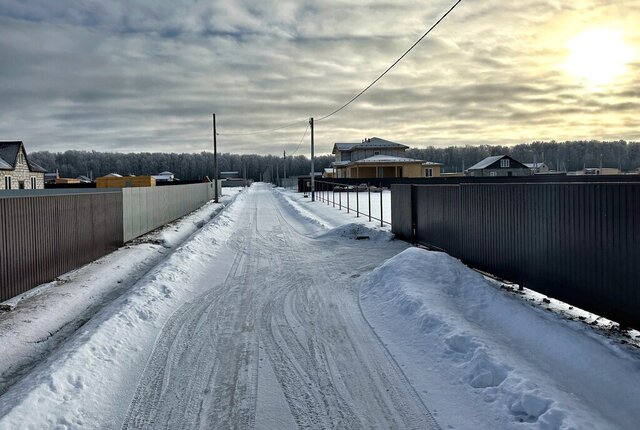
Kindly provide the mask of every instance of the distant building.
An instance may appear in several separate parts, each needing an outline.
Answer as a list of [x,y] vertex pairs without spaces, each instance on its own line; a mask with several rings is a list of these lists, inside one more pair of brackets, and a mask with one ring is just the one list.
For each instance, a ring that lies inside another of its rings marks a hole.
[[96,179],[96,188],[117,188],[140,187],[156,186],[156,179],[152,176],[122,176],[118,174],[113,173]]
[[536,162],[538,163],[524,163],[534,174],[545,173],[549,172],[549,166],[544,163]]
[[79,179],[75,178],[58,178],[53,181],[54,184],[80,184],[81,182]]
[[219,179],[241,179],[240,175],[238,171],[221,171],[219,174]]
[[165,171],[158,174],[154,175],[153,176],[154,179],[159,182],[168,182],[173,181],[175,180],[175,176],[172,172],[166,171]]
[[529,167],[507,155],[499,155],[497,156],[491,156],[468,168],[465,172],[466,176],[480,177],[517,176],[526,176],[534,174]]
[[332,152],[336,156],[336,161],[332,163],[336,178],[415,178],[423,176],[422,160],[404,157],[407,146],[379,138],[374,137],[365,139],[360,143],[335,143]]
[[582,171],[576,172],[576,174],[581,175],[617,175],[621,174],[621,170],[617,168],[599,167],[589,168],[585,167]]
[[441,171],[442,165],[441,163],[429,162],[424,162],[423,164],[422,162],[422,167],[423,177],[440,177],[441,175]]
[[82,183],[89,183],[93,182],[92,179],[84,175],[81,175],[76,178],[76,179],[80,181]]
[[28,160],[28,156],[22,141],[9,141],[5,142],[0,142],[0,190],[21,189],[43,189],[45,169],[35,163]]
[[324,168],[323,175],[322,173],[322,178],[333,178],[335,177],[335,173],[334,168],[330,167],[328,168]]

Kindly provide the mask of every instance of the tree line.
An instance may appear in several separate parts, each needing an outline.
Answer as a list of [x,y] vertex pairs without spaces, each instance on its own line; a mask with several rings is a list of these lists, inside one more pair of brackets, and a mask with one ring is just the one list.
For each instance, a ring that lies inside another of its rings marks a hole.
[[506,154],[523,163],[544,162],[553,170],[566,171],[576,171],[581,170],[585,167],[612,167],[619,168],[623,171],[631,171],[640,167],[640,143],[620,141],[605,142],[592,140],[588,141],[546,142],[538,141],[531,143],[511,146],[491,145],[469,146],[453,146],[445,148],[438,148],[430,147],[422,149],[416,148],[409,149],[406,153],[408,157],[437,162],[444,164],[443,172],[460,172],[487,157]]
[[[443,163],[445,172],[462,171],[488,156],[506,154],[521,162],[546,162],[552,170],[575,171],[587,167],[615,167],[627,172],[640,167],[640,143],[620,141],[607,142],[593,141],[581,141],[559,142],[551,141],[507,146],[494,145],[411,148],[406,153],[407,157]],[[46,151],[30,153],[30,159],[51,172],[58,171],[62,177],[75,177],[82,175],[97,177],[112,173],[127,175],[150,175],[169,170],[182,180],[199,180],[206,176],[213,178],[213,154],[209,152],[193,153],[119,153],[70,150],[64,152],[54,153]],[[283,177],[285,168],[287,176],[309,175],[310,169],[310,159],[303,155],[283,158],[271,155],[248,154],[244,155],[225,153],[218,156],[219,171],[238,171],[242,177],[245,171],[248,178],[259,180],[266,176]],[[315,158],[315,170],[320,171],[329,166],[334,159],[333,155],[322,155]]]
[[[214,178],[214,158],[212,152],[190,153],[120,153],[70,150],[64,152],[54,153],[46,151],[30,153],[30,159],[51,172],[58,171],[61,177],[91,176],[95,178],[111,173],[117,173],[123,175],[153,175],[165,171],[173,172],[176,178],[183,180],[199,180],[205,177]],[[309,175],[311,160],[303,155],[282,157],[253,154],[243,155],[224,153],[218,155],[218,167],[221,172],[236,171],[242,176],[246,173],[247,177],[257,181],[272,174],[273,178],[284,177],[285,169],[287,176]],[[329,166],[335,157],[324,155],[316,157],[314,167],[317,172]]]

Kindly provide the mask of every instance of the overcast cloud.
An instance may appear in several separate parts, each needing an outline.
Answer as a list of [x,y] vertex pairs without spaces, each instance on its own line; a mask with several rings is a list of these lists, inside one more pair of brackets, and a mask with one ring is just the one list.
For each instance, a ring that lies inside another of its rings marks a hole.
[[[93,149],[98,150],[196,152],[211,149],[211,112],[217,112],[222,152],[292,153],[297,147],[309,116],[323,116],[343,103],[376,77],[453,3],[449,1],[345,0],[313,1],[228,1],[168,0],[160,1],[0,0],[0,139],[23,139],[29,150]],[[639,80],[640,72],[640,1],[464,0],[457,9],[395,69],[361,99],[340,114],[316,125],[317,152],[328,153],[334,141],[355,141],[366,136],[377,136],[412,145],[515,144],[534,140],[597,139],[640,140],[637,118],[640,106]],[[605,88],[591,88],[563,70],[569,38],[585,29],[604,26],[619,29],[635,55],[625,74]],[[300,125],[273,133],[248,136],[227,136],[223,134],[280,126],[300,118]],[[307,142],[298,153],[308,153]]]

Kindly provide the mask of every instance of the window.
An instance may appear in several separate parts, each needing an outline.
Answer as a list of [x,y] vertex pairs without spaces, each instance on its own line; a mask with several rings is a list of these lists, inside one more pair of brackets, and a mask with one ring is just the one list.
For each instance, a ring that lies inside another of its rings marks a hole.
[[380,155],[380,151],[374,151],[374,157],[376,155]]
[[31,189],[36,189],[37,187],[37,178],[33,177],[31,177]]
[[433,168],[426,168],[425,175],[427,177],[433,177]]
[[22,152],[20,152],[18,156],[18,160],[20,164],[24,164],[24,156]]
[[509,168],[510,166],[510,160],[508,159],[501,159],[500,162],[500,167],[503,168]]
[[490,174],[490,176],[494,177],[497,176],[497,172],[493,171],[491,171]]
[[4,177],[5,189],[9,190],[12,189],[11,178],[10,176],[6,176]]

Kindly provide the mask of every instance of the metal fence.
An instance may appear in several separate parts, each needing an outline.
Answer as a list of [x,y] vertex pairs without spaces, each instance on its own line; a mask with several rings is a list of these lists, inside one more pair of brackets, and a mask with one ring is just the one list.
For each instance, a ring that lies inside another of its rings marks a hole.
[[0,301],[6,300],[45,282],[50,281],[59,275],[90,262],[114,250],[122,244],[122,194],[118,191],[113,192],[45,195],[22,197],[0,197]]
[[150,187],[126,188],[122,189],[123,197],[123,238],[125,242],[151,231],[183,216],[200,207],[213,198],[215,192],[213,183],[200,183],[195,184],[176,186]]
[[625,183],[581,181],[558,183],[464,183],[453,185],[392,185],[392,231],[399,237],[444,250],[469,265],[626,325],[640,329],[640,182]]
[[60,275],[97,259],[115,250],[125,242],[183,216],[200,207],[214,196],[213,182],[179,186],[89,190],[24,190],[0,193],[0,302],[25,292]]
[[[361,184],[357,186],[347,186],[337,182],[315,180],[315,193],[316,199],[340,210],[344,210],[348,213],[354,212],[356,217],[365,216],[370,222],[374,220],[379,222],[382,227],[386,225],[391,226],[391,218],[385,219],[384,213],[385,211],[383,193],[384,189],[366,184]],[[374,211],[379,209],[378,216],[373,215]],[[361,197],[360,194],[366,194]],[[372,200],[372,193],[374,197]]]

